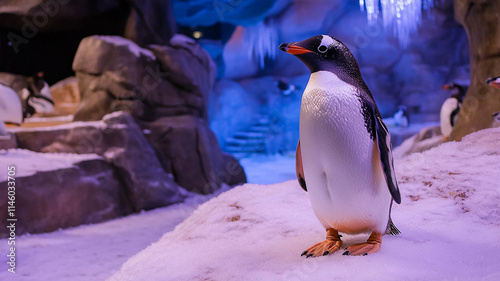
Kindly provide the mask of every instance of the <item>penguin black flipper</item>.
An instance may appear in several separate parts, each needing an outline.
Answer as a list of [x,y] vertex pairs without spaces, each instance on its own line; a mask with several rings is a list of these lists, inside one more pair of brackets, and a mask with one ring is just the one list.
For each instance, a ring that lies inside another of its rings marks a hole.
[[376,134],[376,140],[379,148],[380,158],[389,190],[395,202],[399,204],[401,203],[401,197],[397,182],[396,180],[392,154],[392,146],[390,140],[390,135],[387,128],[383,122],[382,118],[380,114],[372,103],[372,110],[374,117],[375,128]]
[[299,140],[296,151],[296,173],[299,184],[303,190],[307,192],[307,188],[302,164],[301,149],[300,144],[300,140]]

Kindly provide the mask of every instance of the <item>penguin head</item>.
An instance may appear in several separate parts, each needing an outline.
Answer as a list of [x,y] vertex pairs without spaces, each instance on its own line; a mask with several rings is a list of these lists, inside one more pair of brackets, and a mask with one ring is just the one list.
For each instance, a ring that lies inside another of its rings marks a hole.
[[498,88],[500,89],[500,76],[498,77],[494,77],[490,78],[485,82],[488,84],[493,87]]
[[319,71],[328,71],[336,73],[348,71],[349,72],[356,71],[356,74],[359,73],[359,68],[354,57],[347,47],[339,40],[328,35],[318,35],[299,42],[291,43],[282,43],[279,47],[280,50],[294,55],[302,61],[309,69],[313,73]]
[[500,127],[500,112],[495,112],[497,113],[492,114],[493,122],[493,127]]
[[452,91],[452,93],[450,96],[450,98],[454,98],[458,100],[461,103],[466,94],[467,90],[468,90],[468,86],[454,83],[448,83],[450,84],[446,84],[441,87],[442,89]]

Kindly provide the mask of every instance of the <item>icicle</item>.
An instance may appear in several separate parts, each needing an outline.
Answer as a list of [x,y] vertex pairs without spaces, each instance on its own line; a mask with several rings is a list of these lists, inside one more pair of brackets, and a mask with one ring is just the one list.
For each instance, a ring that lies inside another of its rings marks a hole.
[[274,20],[270,18],[270,20],[260,22],[254,26],[248,26],[244,29],[243,36],[243,44],[248,47],[247,53],[249,57],[257,59],[261,68],[263,69],[265,65],[265,59],[268,58],[273,59],[276,57],[278,37],[278,29],[276,28]]
[[388,29],[392,27],[394,36],[398,38],[401,46],[406,48],[409,43],[411,35],[416,34],[418,25],[421,23],[422,15],[422,10],[430,10],[434,5],[434,0],[359,0],[361,11],[366,11],[369,24],[376,24],[380,10],[382,15],[384,28]]

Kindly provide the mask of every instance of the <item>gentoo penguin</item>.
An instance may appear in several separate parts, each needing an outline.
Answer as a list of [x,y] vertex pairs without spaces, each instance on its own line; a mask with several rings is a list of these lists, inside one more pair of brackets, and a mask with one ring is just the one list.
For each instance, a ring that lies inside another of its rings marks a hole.
[[282,80],[278,80],[275,84],[281,92],[282,95],[287,96],[291,94],[293,92],[299,89],[299,87],[295,85],[287,83],[286,82]]
[[4,123],[11,123],[19,125],[23,122],[23,114],[22,105],[20,100],[16,92],[9,87],[8,87],[0,83],[0,122],[2,125],[2,135],[6,135],[7,133],[5,129]]
[[500,76],[498,77],[494,77],[490,78],[486,81],[487,83],[488,84],[493,87],[498,88],[500,89]]
[[329,254],[340,249],[342,244],[339,232],[349,234],[372,233],[366,242],[352,245],[345,249],[343,255],[364,255],[377,252],[381,246],[383,233],[398,234],[399,230],[393,224],[390,215],[393,201],[400,204],[401,198],[394,171],[389,132],[383,122],[372,95],[361,76],[360,70],[354,57],[345,45],[338,40],[327,35],[320,35],[295,43],[282,43],[279,50],[295,55],[310,69],[311,75],[303,94],[300,115],[300,137],[297,148],[297,177],[302,188],[308,192],[314,213],[325,228],[327,233],[326,240],[310,247],[301,254],[307,257],[315,257]]
[[446,138],[450,134],[458,116],[461,106],[463,99],[464,98],[468,88],[467,86],[461,85],[455,83],[451,83],[442,86],[442,89],[454,91],[450,97],[446,99],[441,108],[440,115],[440,123],[441,131],[442,135]]
[[407,107],[405,105],[401,105],[398,107],[398,111],[394,114],[393,119],[394,117],[394,122],[397,127],[402,127],[407,128],[409,125],[409,116],[407,111]]
[[51,95],[50,89],[48,85],[43,78],[43,72],[40,72],[35,75],[25,79],[28,85],[27,88],[23,89],[22,95],[22,99],[25,101],[24,114],[23,114],[25,118],[30,117],[35,113],[48,113],[54,111],[54,102]]
[[493,121],[492,123],[492,127],[495,128],[500,127],[500,112],[495,112],[497,113],[492,114]]

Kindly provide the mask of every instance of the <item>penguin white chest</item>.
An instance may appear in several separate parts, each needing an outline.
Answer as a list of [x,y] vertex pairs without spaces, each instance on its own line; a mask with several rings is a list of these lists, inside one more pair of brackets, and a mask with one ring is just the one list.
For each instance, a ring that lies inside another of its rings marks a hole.
[[440,122],[441,132],[443,136],[449,136],[453,128],[453,126],[452,121],[454,124],[455,120],[455,119],[452,115],[455,110],[459,107],[459,103],[457,99],[453,98],[450,98],[446,99],[441,108],[440,115]]
[[300,134],[302,157],[304,173],[313,209],[322,224],[327,228],[333,228],[345,233],[356,233],[370,231],[384,232],[387,225],[391,196],[388,190],[381,164],[378,149],[367,128],[358,89],[351,85],[342,81],[331,72],[320,71],[312,74],[303,96],[302,100],[300,122]]

